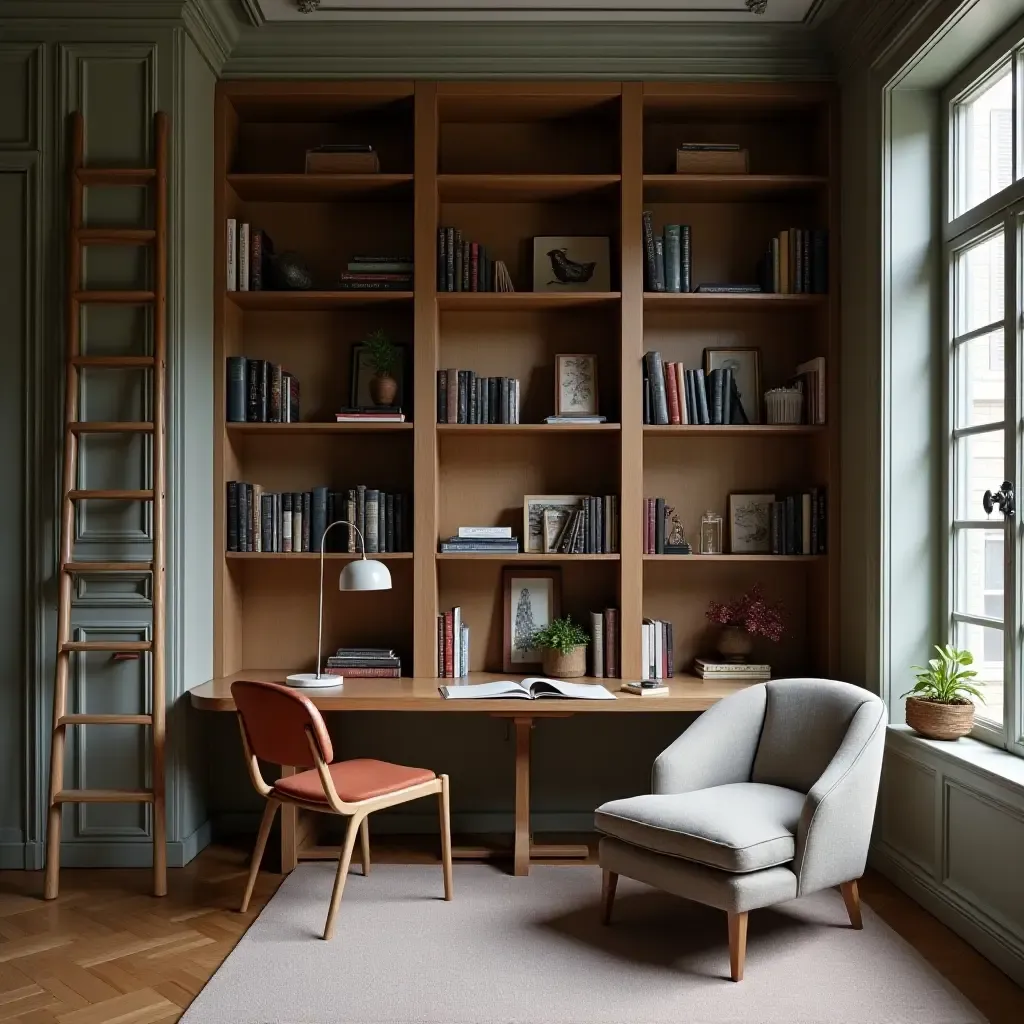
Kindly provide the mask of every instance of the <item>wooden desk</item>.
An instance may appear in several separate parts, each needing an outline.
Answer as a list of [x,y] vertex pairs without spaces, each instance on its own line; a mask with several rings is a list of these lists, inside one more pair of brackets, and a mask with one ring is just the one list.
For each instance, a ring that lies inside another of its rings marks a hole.
[[[560,718],[578,714],[702,712],[723,698],[750,685],[740,681],[705,681],[686,676],[668,680],[670,694],[644,698],[617,690],[622,680],[585,680],[602,683],[617,696],[615,701],[552,699],[529,700],[519,699],[445,700],[437,688],[452,681],[430,678],[371,679],[347,678],[342,689],[303,690],[321,711],[339,712],[379,711],[478,714],[511,719],[515,728],[515,819],[513,857],[515,875],[527,875],[532,857],[586,857],[586,847],[573,845],[557,846],[532,843],[530,832],[530,737],[535,718]],[[281,861],[284,873],[294,869],[298,860],[336,857],[337,850],[310,842],[309,823],[302,820],[294,807],[282,806]],[[232,713],[235,709],[229,686],[239,678],[283,682],[286,672],[254,670],[211,680],[191,690],[191,702],[198,709]],[[508,675],[475,672],[462,682],[476,683],[507,679]],[[476,858],[494,854],[484,848],[453,848],[453,855]],[[296,772],[292,766],[281,766],[284,776]]]

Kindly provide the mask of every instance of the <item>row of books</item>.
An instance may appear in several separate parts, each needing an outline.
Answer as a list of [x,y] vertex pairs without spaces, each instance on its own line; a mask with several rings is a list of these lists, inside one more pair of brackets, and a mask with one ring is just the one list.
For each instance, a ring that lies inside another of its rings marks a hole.
[[383,648],[341,647],[327,659],[323,674],[355,678],[401,678],[401,660],[393,649]]
[[772,239],[760,262],[760,284],[764,291],[783,294],[828,294],[828,231],[824,229],[810,229],[788,228]]
[[691,288],[691,234],[689,225],[670,224],[665,226],[663,235],[655,235],[653,228],[653,219],[650,211],[644,211],[642,215],[643,238],[645,251],[644,282],[645,292],[689,292]]
[[440,541],[439,547],[440,553],[474,553],[513,554],[519,552],[519,539],[513,536],[511,527],[493,526],[461,526],[456,535]]
[[783,496],[771,502],[769,518],[768,553],[779,555],[822,555],[827,553],[827,497],[825,488],[813,488],[808,492],[797,493]]
[[475,371],[451,368],[437,370],[437,423],[477,424],[518,424],[520,420],[520,382],[517,378],[477,376]]
[[641,680],[661,680],[674,677],[674,658],[673,627],[671,622],[649,618],[645,618],[642,623],[642,651]]
[[682,537],[680,528],[678,537],[673,537],[669,515],[672,510],[663,497],[644,498],[643,543],[643,554],[691,554],[691,547]]
[[[549,553],[582,554],[613,554],[619,551],[619,520],[618,495],[582,496],[578,508],[565,512],[561,510],[549,510],[545,512],[544,528],[545,550]],[[553,515],[557,518],[549,526],[549,517]]]
[[347,269],[339,274],[337,284],[339,290],[407,291],[413,288],[413,258],[406,256],[360,256],[354,257],[347,265]]
[[803,421],[808,424],[824,425],[826,421],[826,403],[827,385],[825,356],[818,356],[799,364],[796,369],[796,374],[793,382],[804,394]]
[[463,239],[461,230],[450,226],[441,226],[438,230],[437,265],[437,292],[487,292],[496,291],[494,269],[494,261],[481,243]]
[[248,359],[242,356],[228,356],[227,364],[226,418],[228,422],[298,422],[300,418],[300,388],[298,380],[281,366],[262,359]]
[[462,621],[462,611],[460,606],[456,606],[437,616],[437,677],[442,678],[461,678],[469,675],[470,653],[470,630],[468,625]]
[[[727,367],[714,369],[706,377],[703,368],[687,370],[681,362],[664,362],[660,352],[650,351],[645,354],[643,364],[643,424],[704,424],[741,425],[749,422],[732,369]],[[759,396],[747,396],[747,404],[759,402]]]
[[234,218],[228,218],[227,223],[227,291],[256,291],[274,288],[270,277],[270,259],[274,251],[273,242],[263,229],[253,227],[247,222],[240,223]]
[[[363,485],[343,491],[332,491],[323,485],[306,492],[266,492],[262,485],[230,480],[227,484],[227,550],[241,552],[291,553],[319,552],[327,528],[337,522],[353,524],[364,537],[366,553],[385,553],[409,550],[409,537],[411,533],[411,509],[406,495],[390,493]],[[351,525],[343,525],[327,534],[327,551],[357,553],[361,550],[357,534]]]
[[698,657],[694,660],[693,669],[695,675],[704,680],[715,679],[723,680],[727,679],[736,680],[741,680],[753,683],[766,681],[771,678],[771,665],[742,662],[723,662]]
[[599,611],[590,611],[591,641],[588,648],[590,676],[597,678],[619,678],[621,664],[619,626],[619,610],[613,606]]

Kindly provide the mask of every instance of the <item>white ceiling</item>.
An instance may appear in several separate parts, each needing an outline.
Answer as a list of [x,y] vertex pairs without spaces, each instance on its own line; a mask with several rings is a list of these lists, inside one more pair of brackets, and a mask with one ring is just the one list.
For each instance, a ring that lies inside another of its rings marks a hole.
[[750,24],[772,22],[798,23],[810,20],[823,4],[823,0],[767,0],[767,10],[763,16],[754,16],[747,10],[745,0],[639,0],[631,4],[611,0],[445,0],[320,0],[319,10],[305,14],[299,10],[299,0],[250,0],[258,5],[267,21],[300,21],[305,23],[350,20],[512,21],[735,22]]

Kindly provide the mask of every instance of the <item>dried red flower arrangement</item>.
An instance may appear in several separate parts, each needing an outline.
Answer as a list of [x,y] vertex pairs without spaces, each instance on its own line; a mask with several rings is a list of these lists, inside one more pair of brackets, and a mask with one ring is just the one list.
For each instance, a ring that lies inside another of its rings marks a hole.
[[720,625],[740,628],[751,634],[762,636],[774,642],[778,642],[784,633],[784,628],[781,605],[768,603],[764,598],[760,584],[755,584],[745,595],[731,602],[710,602],[706,615],[709,620]]

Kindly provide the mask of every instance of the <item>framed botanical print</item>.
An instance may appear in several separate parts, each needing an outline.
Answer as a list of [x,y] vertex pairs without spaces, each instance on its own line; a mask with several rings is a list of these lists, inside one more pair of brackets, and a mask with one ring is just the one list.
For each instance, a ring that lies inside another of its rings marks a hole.
[[527,672],[540,671],[542,660],[541,652],[533,646],[532,640],[537,631],[548,625],[560,615],[561,587],[561,569],[505,567],[503,571],[504,614],[503,619],[503,672]]
[[[579,508],[583,495],[525,495],[524,500],[523,548],[524,553],[540,554],[548,550],[545,546],[546,535],[545,524],[545,512],[553,511],[566,519]],[[557,520],[548,517],[553,529]]]
[[738,401],[744,418],[731,417],[731,423],[761,423],[761,411],[762,399],[760,350],[756,348],[705,348],[704,353],[704,371],[706,380],[714,370],[731,370],[733,385],[730,398],[730,404]]
[[556,375],[555,414],[559,416],[588,415],[598,415],[597,355],[579,354],[558,354],[556,358]]
[[775,494],[751,493],[734,493],[729,495],[729,524],[730,554],[771,554],[771,515],[772,505],[775,500]]

